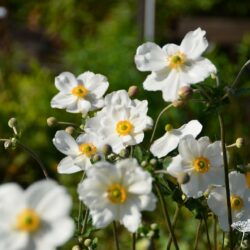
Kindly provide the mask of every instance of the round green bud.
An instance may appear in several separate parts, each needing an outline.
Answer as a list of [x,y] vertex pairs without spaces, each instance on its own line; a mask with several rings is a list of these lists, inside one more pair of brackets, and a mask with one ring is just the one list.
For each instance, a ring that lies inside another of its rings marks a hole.
[[47,118],[47,125],[50,127],[55,126],[57,123],[57,119],[54,117],[51,117]]
[[107,145],[104,145],[102,149],[102,153],[107,156],[108,155],[112,153],[112,147],[110,145],[106,144]]
[[72,135],[75,129],[73,126],[67,126],[69,127],[65,128],[65,130],[68,134]]
[[244,147],[245,140],[244,142],[244,138],[237,138],[236,142],[235,143],[236,147],[238,148],[242,148],[243,145]]
[[11,128],[13,128],[17,126],[17,119],[15,118],[10,118],[8,122],[8,126]]
[[138,87],[134,85],[132,86],[130,86],[128,90],[128,93],[129,97],[133,97],[137,95],[139,91]]
[[142,161],[141,164],[142,167],[146,167],[148,163],[146,162],[148,161]]
[[88,238],[86,240],[85,238],[84,245],[84,246],[88,247],[91,246],[92,242],[92,240]]

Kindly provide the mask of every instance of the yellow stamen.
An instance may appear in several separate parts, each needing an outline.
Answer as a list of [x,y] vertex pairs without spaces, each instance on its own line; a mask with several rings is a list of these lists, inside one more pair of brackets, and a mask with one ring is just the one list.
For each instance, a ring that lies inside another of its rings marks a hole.
[[80,145],[79,148],[82,153],[83,154],[89,157],[93,156],[96,152],[97,150],[94,144],[90,143],[84,143]]
[[177,69],[181,68],[181,66],[185,63],[186,59],[186,55],[185,54],[181,52],[177,52],[177,53],[173,55],[168,58],[169,67],[172,69]]
[[133,129],[133,125],[128,121],[126,120],[122,120],[124,121],[119,121],[116,125],[116,131],[119,135],[123,136],[127,135],[131,133]]
[[27,232],[31,233],[37,231],[40,226],[40,218],[38,214],[32,209],[31,209],[27,208],[29,209],[24,209],[21,213],[17,215],[15,228],[18,230]]
[[107,189],[108,198],[112,203],[116,204],[120,204],[125,202],[127,198],[127,194],[125,188],[120,185],[119,183],[116,183],[112,185]]
[[239,196],[235,195],[231,195],[230,200],[232,210],[236,210],[237,211],[242,209],[244,205],[243,199]]
[[83,85],[79,84],[79,85],[75,87],[71,90],[72,94],[80,98],[84,98],[88,93],[89,92],[88,89],[86,89]]
[[195,168],[196,172],[201,173],[205,173],[209,171],[210,166],[210,162],[207,158],[200,156],[202,157],[197,157],[193,162],[194,170]]

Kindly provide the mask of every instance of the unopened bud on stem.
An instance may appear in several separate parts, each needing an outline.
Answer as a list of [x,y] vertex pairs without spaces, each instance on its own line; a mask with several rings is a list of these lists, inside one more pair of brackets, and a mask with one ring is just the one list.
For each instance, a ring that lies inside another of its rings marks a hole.
[[55,126],[57,123],[57,119],[54,117],[51,117],[47,118],[47,125],[50,127]]
[[243,145],[244,147],[244,139],[242,138],[237,138],[236,142],[235,143],[236,147],[238,148],[242,148]]
[[72,135],[75,129],[74,127],[70,126],[68,126],[65,130],[68,134]]
[[193,93],[193,91],[191,87],[188,86],[184,86],[180,88],[178,92],[178,94],[180,98],[181,99],[185,99],[185,100],[191,97]]
[[130,86],[128,90],[128,93],[129,97],[133,97],[137,95],[139,91],[138,87],[134,85],[132,86]]
[[17,126],[17,119],[15,118],[10,118],[8,122],[8,126],[11,128],[13,128]]

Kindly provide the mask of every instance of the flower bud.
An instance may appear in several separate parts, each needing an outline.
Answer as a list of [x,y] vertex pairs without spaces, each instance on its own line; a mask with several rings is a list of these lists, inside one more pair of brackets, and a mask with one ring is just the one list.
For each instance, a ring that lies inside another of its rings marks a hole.
[[47,118],[47,125],[50,127],[55,126],[57,123],[57,119],[54,117],[51,117]]
[[155,233],[153,232],[155,231],[150,230],[147,234],[148,239],[149,238],[153,238]]
[[166,132],[170,132],[173,128],[174,127],[170,124],[166,124],[165,126],[165,130]]
[[150,160],[149,163],[154,166],[155,165],[157,164],[157,159],[154,158]]
[[125,158],[129,156],[129,151],[126,147],[125,149],[122,149],[119,154],[120,157]]
[[86,240],[85,238],[84,245],[84,246],[88,247],[91,246],[92,240],[88,238]]
[[156,230],[160,229],[159,228],[158,224],[154,223],[150,225],[150,228],[155,231]]
[[191,87],[187,86],[184,86],[180,88],[178,92],[178,97],[179,95],[180,99],[187,99],[191,97],[193,93],[193,91]]
[[186,173],[182,173],[178,175],[177,180],[179,184],[185,184],[189,182],[190,178],[190,176]]
[[142,167],[146,167],[147,163],[147,161],[142,161],[141,164]]
[[139,91],[138,87],[134,85],[132,86],[130,86],[128,90],[128,93],[129,97],[133,97],[137,95]]
[[108,155],[111,153],[112,153],[112,147],[110,145],[106,144],[107,145],[104,145],[102,149],[102,153],[107,156]]
[[68,126],[65,130],[68,134],[72,135],[75,129],[73,126]]
[[238,148],[242,148],[243,145],[244,147],[245,140],[244,142],[244,138],[237,138],[236,142],[235,143],[236,147]]
[[6,140],[4,143],[4,148],[6,149],[10,148],[12,143],[11,144],[11,140]]
[[184,106],[186,102],[183,100],[178,99],[178,100],[173,101],[172,103],[173,107],[177,108],[182,107]]
[[82,250],[80,246],[78,245],[74,245],[72,248],[72,250]]
[[8,126],[11,128],[13,128],[17,126],[17,119],[15,118],[10,118],[8,122]]
[[95,163],[101,160],[101,156],[97,154],[95,154],[92,158],[92,162]]

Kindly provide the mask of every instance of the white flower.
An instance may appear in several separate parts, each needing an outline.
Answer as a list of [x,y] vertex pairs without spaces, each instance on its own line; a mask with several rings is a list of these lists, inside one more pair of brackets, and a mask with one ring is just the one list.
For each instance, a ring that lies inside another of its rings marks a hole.
[[100,74],[95,74],[89,71],[80,75],[76,78],[72,73],[68,72],[61,73],[55,80],[55,86],[60,92],[52,99],[51,104],[52,108],[66,109],[67,112],[76,113],[81,113],[85,115],[89,112],[101,108],[103,105],[103,96],[107,89],[109,85],[106,77]]
[[[232,218],[233,222],[242,221],[246,221],[250,219],[250,190],[247,184],[246,175],[234,171],[229,174],[230,199],[232,214]],[[228,218],[227,204],[226,197],[226,191],[225,187],[214,187],[210,193],[207,201],[209,207],[218,217],[219,222],[221,227],[223,231],[229,231]]]
[[177,147],[181,138],[182,138],[186,135],[192,135],[195,137],[201,132],[202,126],[197,120],[193,120],[177,129],[172,129],[172,127],[168,128],[167,129],[166,133],[161,137],[155,141],[153,143],[150,148],[150,150],[154,156],[158,157],[159,158],[166,156],[166,155]]
[[79,136],[76,140],[73,137],[63,130],[56,132],[53,142],[55,146],[59,151],[67,156],[59,163],[58,168],[58,172],[64,174],[69,174],[84,170],[92,166],[91,157],[97,154],[102,156],[101,150],[104,144],[96,134],[90,133],[83,134]]
[[19,185],[12,183],[0,185],[0,249],[17,250],[54,250],[68,241],[74,232],[74,222],[69,216],[72,204],[71,198],[64,187],[60,186],[52,180],[46,180],[33,183],[25,192]]
[[177,178],[181,174],[186,173],[190,176],[190,180],[186,183],[181,185],[182,191],[189,197],[197,198],[202,196],[205,191],[211,186],[216,185],[223,185],[224,183],[222,150],[221,149],[221,142],[217,141],[213,143],[210,142],[208,137],[202,137],[196,141],[192,135],[187,135],[180,140],[178,149],[180,154],[172,158],[172,161],[166,171],[171,175]]
[[132,100],[128,97],[128,93],[124,90],[120,90],[110,94],[105,97],[105,107],[101,111],[97,112],[96,116],[88,120],[87,119],[85,130],[95,133],[101,137],[102,137],[106,144],[109,144],[112,148],[113,152],[118,153],[123,149],[130,145],[134,145],[138,144],[143,141],[144,135],[144,131],[152,127],[153,122],[151,118],[147,116],[148,107],[148,103],[146,100],[142,101],[136,100]]
[[106,162],[99,162],[94,165],[94,167],[87,170],[87,178],[79,185],[78,189],[79,197],[90,210],[94,226],[97,228],[103,228],[110,224],[113,221],[118,221],[126,227],[131,232],[135,232],[141,222],[141,211],[146,210],[151,211],[155,209],[156,198],[152,192],[152,178],[149,173],[145,171],[140,167],[135,159],[129,158],[116,163],[116,165]]
[[173,101],[178,99],[178,90],[184,86],[201,82],[211,74],[216,72],[216,68],[208,59],[201,57],[202,53],[207,49],[208,43],[205,37],[205,31],[199,28],[187,33],[179,46],[174,44],[168,44],[161,48],[154,43],[148,42],[138,47],[135,58],[135,62],[139,71],[150,71],[152,72],[143,83],[144,89],[151,91],[155,91],[159,90],[163,92],[163,99],[166,101]]

